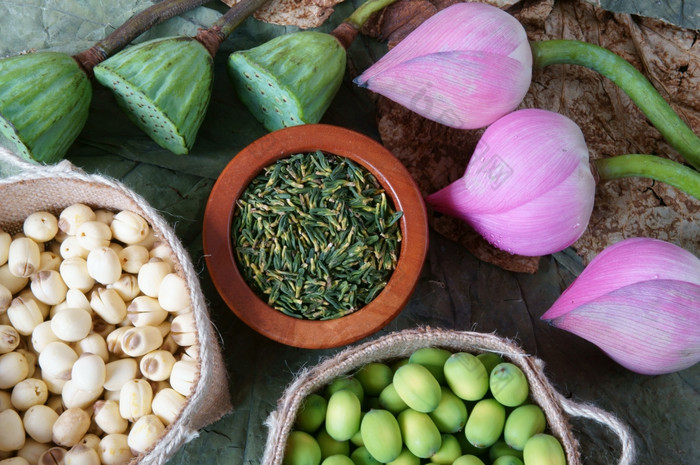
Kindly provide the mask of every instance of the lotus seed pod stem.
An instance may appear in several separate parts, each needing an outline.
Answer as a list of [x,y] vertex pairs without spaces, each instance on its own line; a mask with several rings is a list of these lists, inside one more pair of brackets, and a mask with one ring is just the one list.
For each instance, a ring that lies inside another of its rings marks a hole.
[[52,432],[53,426],[59,415],[55,410],[48,406],[39,404],[31,407],[23,414],[23,423],[27,434],[33,439],[41,443],[49,443],[52,439]]
[[60,446],[71,447],[77,444],[87,432],[90,426],[90,415],[82,408],[73,407],[67,409],[59,415],[52,428],[52,438],[53,442]]
[[54,238],[58,231],[58,220],[52,213],[45,211],[39,211],[31,214],[26,218],[23,224],[23,231],[26,236],[37,242],[48,242]]
[[38,244],[30,238],[26,237],[20,237],[15,239],[11,242],[8,254],[8,260],[9,270],[14,276],[27,278],[34,274],[39,267],[40,263],[40,249]]
[[21,418],[17,412],[11,408],[0,412],[0,451],[14,451],[19,449],[25,444],[25,432]]
[[20,336],[16,329],[12,326],[8,325],[0,325],[0,355],[11,352],[17,348],[20,342]]
[[95,403],[94,410],[94,420],[96,423],[105,433],[110,434],[123,433],[127,430],[129,423],[127,420],[121,417],[120,412],[119,403],[114,400],[99,400]]
[[0,355],[0,389],[9,389],[13,387],[18,383],[27,377],[29,370],[29,366],[26,357],[20,353],[15,351]]
[[44,404],[48,398],[48,389],[46,384],[43,380],[35,378],[28,378],[19,382],[13,387],[11,395],[11,401],[14,408],[20,411],[25,411],[35,405]]

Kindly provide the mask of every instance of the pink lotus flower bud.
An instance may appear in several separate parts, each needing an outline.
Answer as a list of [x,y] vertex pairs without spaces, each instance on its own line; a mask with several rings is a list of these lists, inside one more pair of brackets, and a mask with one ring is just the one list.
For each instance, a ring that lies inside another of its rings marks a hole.
[[580,275],[541,318],[554,326],[577,335],[596,345],[619,364],[632,371],[649,375],[670,373],[687,368],[700,361],[700,259],[680,247],[660,240],[644,238],[635,238],[625,240],[610,246],[593,259]]
[[436,211],[464,220],[493,245],[511,253],[529,256],[545,255],[565,249],[579,238],[588,225],[594,202],[595,181],[590,169],[588,150],[581,130],[573,121],[558,113],[537,109],[517,110],[501,118],[487,128],[476,146],[463,177],[427,197],[426,202]]
[[512,16],[496,7],[487,4],[466,2],[455,4],[442,10],[424,22],[354,81],[358,85],[380,94],[427,118],[455,128],[470,129],[484,127],[513,110],[520,104],[530,86],[533,62],[531,49],[523,26]]

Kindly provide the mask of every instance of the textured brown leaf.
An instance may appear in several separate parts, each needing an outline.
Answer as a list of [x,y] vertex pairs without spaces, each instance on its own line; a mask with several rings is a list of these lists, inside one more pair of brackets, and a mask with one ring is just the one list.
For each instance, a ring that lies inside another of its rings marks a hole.
[[[531,40],[576,39],[601,45],[624,57],[647,76],[696,133],[700,133],[700,42],[697,31],[685,30],[657,20],[607,12],[586,1],[535,0],[518,3],[509,10],[523,23]],[[625,94],[611,82],[593,71],[573,65],[554,65],[534,72],[532,85],[521,107],[535,107],[560,112],[581,125],[593,159],[629,153],[650,153],[683,161]],[[573,246],[586,263],[608,245],[628,237],[646,236],[671,241],[700,256],[700,202],[667,185],[649,180],[627,178],[598,186],[594,211],[587,231]],[[383,143],[399,157],[412,173],[424,194],[434,192],[462,175],[478,138],[483,131],[458,131],[429,121],[382,97],[378,97],[378,126]],[[460,243],[479,258],[509,270],[533,273],[537,268],[538,258],[514,256],[493,248],[462,222],[448,217],[434,215],[430,223],[441,234]],[[390,7],[368,33],[387,38],[391,47],[430,15],[454,2],[449,0],[404,0]]]
[[[254,13],[254,17],[259,20],[273,24],[298,26],[303,29],[320,27],[334,11],[333,7],[343,0],[271,0]],[[238,2],[235,0],[221,0],[226,4],[230,6]]]

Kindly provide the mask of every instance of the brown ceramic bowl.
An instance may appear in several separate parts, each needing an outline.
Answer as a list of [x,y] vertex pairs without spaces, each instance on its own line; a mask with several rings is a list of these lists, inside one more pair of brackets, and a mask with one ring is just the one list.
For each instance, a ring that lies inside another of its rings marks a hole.
[[[238,153],[224,169],[214,186],[207,203],[204,217],[203,242],[206,261],[213,283],[225,302],[242,321],[264,336],[290,346],[315,349],[336,347],[349,344],[372,334],[385,326],[400,313],[410,298],[418,281],[428,248],[428,222],[423,198],[411,176],[398,159],[379,143],[359,133],[335,126],[316,124],[291,127],[273,132],[257,140]],[[398,262],[385,288],[369,303],[354,313],[331,320],[308,320],[291,317],[267,305],[248,285],[238,270],[231,238],[231,227],[235,203],[251,181],[266,167],[289,155],[318,150],[348,158],[360,164],[377,178],[392,199],[395,210],[404,212],[400,222],[402,240]]]

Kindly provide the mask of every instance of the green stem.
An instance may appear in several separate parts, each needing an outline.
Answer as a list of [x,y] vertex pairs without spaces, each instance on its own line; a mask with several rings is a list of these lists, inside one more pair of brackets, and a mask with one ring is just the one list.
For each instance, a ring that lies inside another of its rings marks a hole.
[[90,77],[92,74],[92,70],[95,66],[123,48],[139,36],[154,26],[168,19],[200,6],[209,0],[164,0],[134,15],[104,39],[98,42],[89,49],[75,55],[73,57]]
[[580,65],[596,71],[609,79],[623,90],[641,110],[669,143],[673,147],[696,169],[700,169],[700,139],[670,106],[643,74],[627,61],[605,48],[588,43],[572,40],[549,40],[538,42],[531,42],[535,67],[542,67],[554,64],[571,64]]
[[196,37],[207,49],[213,58],[216,54],[219,47],[241,23],[262,6],[270,0],[240,0],[235,4],[223,15],[206,30],[200,30]]
[[628,177],[643,177],[663,182],[685,192],[690,195],[700,200],[700,172],[684,165],[659,156],[644,154],[626,154],[593,161],[601,182]]
[[348,17],[344,21],[359,30],[373,14],[391,4],[397,0],[368,0],[359,7]]

